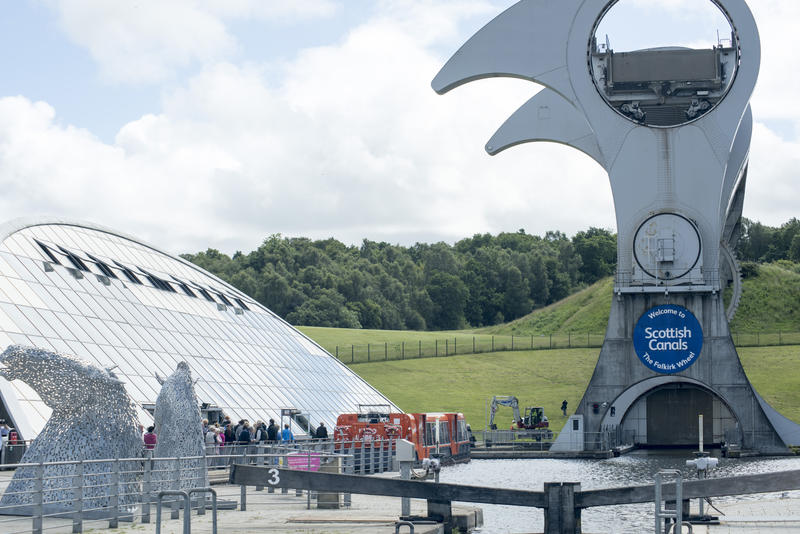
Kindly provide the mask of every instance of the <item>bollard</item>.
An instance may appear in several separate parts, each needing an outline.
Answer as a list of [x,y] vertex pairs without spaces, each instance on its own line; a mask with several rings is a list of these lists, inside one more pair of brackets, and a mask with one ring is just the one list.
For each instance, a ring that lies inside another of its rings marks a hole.
[[580,491],[580,483],[558,482],[544,484],[545,497],[547,504],[545,511],[545,534],[579,534],[581,530],[581,509],[575,506],[575,492]]

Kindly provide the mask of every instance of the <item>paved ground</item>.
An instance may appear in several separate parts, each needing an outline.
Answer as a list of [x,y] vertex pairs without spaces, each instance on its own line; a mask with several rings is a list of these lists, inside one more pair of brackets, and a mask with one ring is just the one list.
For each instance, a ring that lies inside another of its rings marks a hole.
[[[312,502],[312,509],[307,510],[307,497],[297,497],[293,491],[289,494],[248,491],[247,511],[231,510],[220,511],[218,515],[218,529],[220,533],[233,534],[245,534],[261,532],[296,534],[372,534],[395,533],[395,522],[400,514],[400,500],[395,498],[353,495],[350,509],[330,510],[318,510]],[[155,507],[152,507],[152,523],[143,524],[138,519],[132,523],[120,523],[119,529],[107,529],[108,522],[87,522],[84,526],[84,532],[100,530],[105,533],[147,534],[155,532]],[[30,532],[31,519],[0,516],[0,532],[6,534]],[[191,529],[193,534],[210,534],[212,530],[210,509],[205,516],[191,515]],[[161,533],[167,534],[182,534],[184,516],[177,520],[170,520],[168,511],[164,509]],[[54,534],[71,533],[71,522],[65,520],[47,519],[45,523],[45,532]],[[230,486],[215,486],[219,499],[238,498],[239,488]],[[426,506],[425,501],[412,501],[412,514],[423,514]],[[414,533],[426,533],[435,532],[434,527],[417,525]],[[408,528],[402,528],[400,532],[408,532]]]
[[[231,510],[220,511],[218,517],[219,532],[226,534],[254,534],[258,532],[296,534],[387,534],[395,532],[395,522],[400,514],[400,499],[396,498],[356,495],[352,495],[352,506],[346,509],[332,510],[318,510],[312,501],[312,509],[308,510],[306,496],[297,497],[293,491],[287,494],[256,492],[251,487],[247,499],[247,511]],[[787,499],[773,493],[754,500],[714,504],[723,513],[720,525],[706,526],[694,525],[693,532],[699,534],[779,534],[800,533],[800,499],[794,491]],[[139,534],[155,533],[155,507],[152,508],[152,523],[142,524],[138,519],[132,523],[122,523],[119,529],[108,530],[108,522],[85,522],[84,532]],[[0,516],[0,534],[28,534],[31,528],[31,519]],[[191,527],[194,534],[211,534],[211,516],[210,511],[204,516],[191,515]],[[44,533],[67,534],[72,532],[70,520],[46,519]],[[163,534],[182,534],[183,519],[169,520],[169,512],[164,510]],[[239,487],[217,485],[219,499],[239,499]],[[424,501],[412,500],[412,514],[424,515],[426,505]],[[4,489],[11,476],[10,472],[0,471],[0,492]],[[414,532],[428,534],[436,531],[433,527],[418,525]],[[408,532],[408,528],[401,528],[401,532]],[[486,531],[491,531],[491,525],[487,525]]]
[[724,515],[720,515],[711,509],[710,513],[720,516],[720,525],[704,526],[694,526],[693,532],[699,534],[779,534],[800,533],[800,499],[795,497],[785,498],[771,494],[762,499],[715,505]]

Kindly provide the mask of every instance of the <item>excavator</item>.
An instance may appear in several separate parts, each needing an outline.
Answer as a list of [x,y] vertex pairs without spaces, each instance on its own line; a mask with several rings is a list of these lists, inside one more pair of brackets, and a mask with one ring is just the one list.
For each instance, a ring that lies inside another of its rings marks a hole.
[[520,412],[518,399],[514,396],[493,396],[490,408],[489,428],[493,430],[497,430],[497,426],[494,422],[496,413],[500,406],[504,406],[512,408],[514,416],[514,420],[511,429],[534,431],[532,436],[538,441],[542,439],[552,439],[553,434],[549,427],[549,422],[542,407],[526,407],[523,417]]

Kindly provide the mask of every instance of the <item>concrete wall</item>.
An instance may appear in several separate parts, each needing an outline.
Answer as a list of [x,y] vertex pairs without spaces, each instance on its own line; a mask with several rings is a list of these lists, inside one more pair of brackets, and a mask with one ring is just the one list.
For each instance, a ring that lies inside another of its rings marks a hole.
[[[721,295],[717,293],[649,293],[617,294],[613,299],[606,337],[593,375],[576,412],[584,416],[586,433],[597,432],[609,424],[619,425],[626,414],[619,412],[635,405],[633,401],[657,385],[680,382],[690,382],[710,391],[718,398],[717,425],[715,432],[724,430],[731,420],[738,420],[743,436],[742,447],[766,453],[783,453],[788,449],[764,413],[742,367],[728,328]],[[702,327],[704,335],[703,348],[696,362],[686,370],[672,375],[665,375],[654,372],[641,363],[633,348],[633,330],[640,316],[654,306],[667,303],[680,305],[688,309],[696,316]],[[640,433],[643,424],[641,407],[630,413],[630,427]],[[634,400],[628,399],[625,408],[617,408],[618,399],[632,396]],[[601,406],[597,413],[592,409],[595,403]],[[728,414],[724,413],[720,406],[729,406]],[[617,412],[613,418],[609,412],[613,406]],[[651,388],[642,385],[652,383]]]

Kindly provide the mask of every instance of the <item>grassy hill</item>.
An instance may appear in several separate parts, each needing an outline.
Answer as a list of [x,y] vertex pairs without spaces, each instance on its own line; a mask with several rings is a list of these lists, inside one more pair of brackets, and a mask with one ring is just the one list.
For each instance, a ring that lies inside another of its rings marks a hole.
[[476,332],[503,335],[532,335],[547,333],[588,332],[598,333],[605,332],[609,315],[613,292],[613,278],[608,277],[560,301],[538,310],[534,311],[523,317],[508,323],[476,330]]
[[[358,364],[349,367],[407,412],[443,411],[461,411],[476,432],[484,427],[488,400],[494,395],[516,395],[524,406],[543,406],[553,428],[559,431],[567,419],[560,412],[561,400],[568,399],[571,413],[575,408],[589,381],[599,353],[597,349],[562,349],[546,351],[507,352],[438,358]],[[794,421],[800,422],[800,347],[796,346],[743,348],[739,351],[745,370],[756,389],[775,408]],[[505,410],[499,414],[499,428],[511,420],[511,411]]]
[[731,324],[731,330],[735,332],[753,332],[800,331],[800,265],[788,262],[780,262],[773,264],[763,264],[758,266],[758,274],[744,280],[742,299],[736,314]]
[[[478,343],[485,344],[493,336],[539,336],[545,334],[587,333],[603,334],[606,328],[613,291],[613,279],[608,277],[560,301],[511,322],[484,328],[445,332],[430,332],[342,329],[315,327],[298,328],[333,353],[336,346],[365,345],[369,343],[377,346],[384,343],[432,343],[435,339],[455,338],[461,346],[467,346],[475,335]],[[775,264],[766,264],[758,266],[758,273],[744,280],[742,300],[731,326],[732,331],[744,334],[759,332],[800,332],[800,264],[780,262]]]

